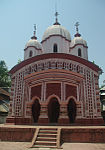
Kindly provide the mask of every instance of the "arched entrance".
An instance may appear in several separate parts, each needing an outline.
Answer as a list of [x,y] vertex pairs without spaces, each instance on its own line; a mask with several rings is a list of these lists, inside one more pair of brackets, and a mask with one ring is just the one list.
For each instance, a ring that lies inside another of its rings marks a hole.
[[57,99],[58,98],[53,97],[55,98],[50,99],[50,101],[48,105],[48,114],[49,122],[52,123],[57,123],[58,122],[60,107],[59,103]]
[[75,122],[76,112],[76,104],[74,100],[75,99],[70,99],[68,103],[67,110],[68,108],[68,114],[70,123],[74,123]]
[[35,123],[39,122],[38,121],[38,120],[40,113],[40,104],[38,99],[36,99],[33,104],[32,107],[32,114],[34,122]]

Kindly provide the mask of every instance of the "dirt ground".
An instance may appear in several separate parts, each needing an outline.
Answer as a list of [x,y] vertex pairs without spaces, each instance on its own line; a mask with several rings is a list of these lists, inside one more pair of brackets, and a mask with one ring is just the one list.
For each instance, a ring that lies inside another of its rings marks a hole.
[[[99,143],[65,143],[62,145],[62,149],[60,150],[105,150],[105,144]],[[57,150],[59,149],[45,148],[29,148],[30,144],[30,142],[0,142],[0,150]]]

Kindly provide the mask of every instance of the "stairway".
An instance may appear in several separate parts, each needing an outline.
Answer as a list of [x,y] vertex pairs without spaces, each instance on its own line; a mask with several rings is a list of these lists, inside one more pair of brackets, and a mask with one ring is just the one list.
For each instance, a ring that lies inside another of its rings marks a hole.
[[31,147],[34,148],[40,148],[38,147],[43,148],[60,148],[60,133],[61,129],[57,128],[37,128],[34,134],[32,141]]

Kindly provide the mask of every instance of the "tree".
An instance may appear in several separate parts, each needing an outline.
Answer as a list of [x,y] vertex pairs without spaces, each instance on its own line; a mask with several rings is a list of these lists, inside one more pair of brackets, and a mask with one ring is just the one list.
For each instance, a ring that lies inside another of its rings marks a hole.
[[5,61],[1,60],[0,63],[0,87],[10,87],[11,85],[11,81],[8,73],[8,69],[6,65]]
[[21,59],[18,59],[18,63],[17,61],[18,64],[22,62]]

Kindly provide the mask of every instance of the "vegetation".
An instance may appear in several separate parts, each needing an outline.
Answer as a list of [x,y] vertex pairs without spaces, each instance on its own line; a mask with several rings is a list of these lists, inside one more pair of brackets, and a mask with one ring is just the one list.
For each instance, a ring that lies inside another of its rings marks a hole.
[[22,62],[21,59],[18,59],[17,65],[18,64],[20,64]]
[[8,73],[8,69],[6,65],[5,61],[1,60],[0,63],[0,87],[10,87],[11,86],[11,82],[10,77]]

